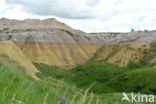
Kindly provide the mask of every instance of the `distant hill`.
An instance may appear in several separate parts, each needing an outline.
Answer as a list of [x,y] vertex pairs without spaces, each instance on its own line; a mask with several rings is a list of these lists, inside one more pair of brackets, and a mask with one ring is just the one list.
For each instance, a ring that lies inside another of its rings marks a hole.
[[53,18],[42,20],[35,19],[17,20],[10,20],[3,17],[0,21],[0,40],[3,41],[9,40],[14,42],[28,58],[31,61],[37,63],[42,63],[67,69],[78,65],[83,64],[91,58],[93,60],[103,61],[104,60],[108,62],[113,63],[120,66],[127,66],[130,61],[137,63],[144,57],[144,52],[149,50],[151,43],[155,42],[156,38],[156,31],[135,31],[127,33],[110,32],[96,33],[86,33],[82,31],[74,29],[71,27]]
[[[110,39],[111,35],[107,35],[106,37],[108,40],[108,42],[102,45],[95,53],[90,59],[90,61],[98,61],[111,63],[120,66],[131,66],[129,67],[138,66],[150,66],[155,67],[156,63],[156,31],[135,31],[137,32],[132,31],[134,32],[125,33],[121,33],[117,34],[116,32],[116,36],[114,38]],[[106,34],[104,33],[97,33],[100,34]],[[110,41],[111,40],[113,41]]]
[[63,68],[67,68],[76,66],[76,65],[85,63],[94,53],[100,46],[101,45],[103,40],[97,38],[82,31],[74,29],[70,27],[65,24],[60,22],[53,18],[48,19],[44,20],[29,19],[21,21],[19,20],[10,20],[5,18],[1,18],[3,19],[0,19],[0,40],[2,41],[9,40],[14,42],[22,51],[31,61],[39,63],[43,63],[51,65],[58,66]]
[[156,44],[154,43],[140,43],[134,44],[136,43],[132,43],[130,44],[116,44],[108,45],[104,45],[99,49],[97,51],[94,55],[90,60],[91,61],[95,61],[106,62],[114,64],[120,66],[138,67],[145,66],[156,67]]

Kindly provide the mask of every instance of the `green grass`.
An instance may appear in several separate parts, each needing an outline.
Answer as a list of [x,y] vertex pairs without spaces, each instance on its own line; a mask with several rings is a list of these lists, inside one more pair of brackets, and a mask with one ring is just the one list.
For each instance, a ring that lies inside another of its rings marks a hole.
[[[56,71],[58,67],[53,67],[43,64],[34,64],[41,70],[41,74],[45,73],[44,74],[43,79],[39,81],[37,81],[31,77],[13,67],[0,62],[0,104],[20,104],[21,101],[24,104],[66,104],[64,103],[60,103],[60,98],[66,99],[68,102],[70,104],[73,102],[72,104],[121,104],[122,92],[122,91],[127,92],[133,91],[137,93],[137,92],[155,94],[156,89],[155,86],[156,85],[155,78],[156,70],[152,68],[136,69],[131,70],[126,68],[118,67],[117,66],[105,63],[98,63],[92,62],[82,65],[76,67],[68,71],[62,71],[60,70]],[[56,77],[62,78],[65,80],[71,81],[73,83],[66,83],[62,80],[55,79],[52,75]],[[108,93],[100,93],[102,94],[94,93],[90,93],[94,91],[94,90],[105,91]],[[74,84],[80,87],[85,88],[83,89],[77,88]],[[122,104],[131,104],[127,102],[124,102]],[[91,89],[86,88],[90,87]],[[83,82],[89,83],[87,84]]]
[[127,68],[119,67],[116,66],[111,64],[106,63],[94,62],[89,62],[89,63],[82,65],[80,65],[68,71],[63,71],[56,69],[53,67],[43,64],[33,64],[41,71],[40,76],[40,77],[44,78],[44,76],[52,76],[57,78],[58,79],[63,79],[70,84],[73,83],[78,87],[81,88],[86,88],[84,89],[90,88],[90,92],[91,91],[95,93],[103,93],[103,88],[100,88],[103,84],[112,78],[122,74],[123,73],[127,70],[128,70]]
[[[90,101],[90,104],[104,104],[104,102],[113,102],[111,101],[106,101],[106,100],[102,98],[106,96],[100,95],[102,96],[97,97],[97,95],[89,93],[88,90],[90,89],[84,90],[80,89],[75,87],[74,85],[65,83],[64,82],[63,80],[58,80],[54,78],[50,77],[43,80],[37,81],[31,77],[20,71],[11,66],[7,66],[7,65],[1,62],[0,63],[0,104],[67,104],[65,103],[61,103],[62,100],[60,99],[65,99],[70,104],[89,104]],[[96,103],[99,102],[100,100],[100,103]]]
[[103,93],[101,92],[103,88],[101,89],[98,88],[102,85],[102,84],[106,82],[110,79],[119,75],[125,72],[127,70],[124,68],[118,67],[114,65],[106,63],[92,62],[89,63],[84,65],[82,65],[78,66],[69,71],[67,75],[69,75],[70,72],[72,76],[71,75],[68,79],[75,83],[78,87],[82,88],[86,88],[91,87],[91,91],[95,92],[96,93]]
[[95,63],[89,63],[84,65],[78,66],[72,69],[71,72],[73,74],[71,78],[68,79],[72,80],[78,87],[82,88],[86,88],[90,86],[91,86],[91,91],[95,92],[96,93],[106,93],[113,92],[111,93],[122,92],[132,92],[139,93],[137,92],[151,94],[156,94],[156,80],[155,82],[156,76],[156,69],[147,67],[148,68],[132,68],[134,69],[129,68],[125,68],[116,66],[111,64],[103,63],[97,63],[93,62]]
[[41,78],[42,79],[44,79],[46,77],[54,76],[61,72],[62,70],[59,68],[55,66],[50,66],[46,64],[40,63],[33,63],[36,67],[41,73],[37,73],[37,76]]
[[135,71],[130,71],[121,75],[117,77],[113,78],[103,85],[103,86],[107,86],[108,88],[113,90],[113,92],[134,92],[138,93],[137,92],[149,94],[155,94],[156,96],[156,80],[155,82],[156,76],[156,69],[150,68],[141,68],[137,69],[132,69]]
[[[78,66],[70,70],[66,71],[54,71],[54,69],[50,69],[53,67],[48,66],[50,67],[44,68],[42,65],[42,68],[38,66],[37,68],[40,68],[40,70],[42,73],[40,74],[45,74],[45,72],[41,71],[43,69],[49,69],[48,71],[46,76],[53,76],[54,77],[58,79],[62,79],[69,84],[74,83],[77,87],[85,89],[90,88],[90,92],[93,92],[99,94],[110,93],[131,92],[139,93],[137,92],[151,94],[156,94],[156,80],[155,82],[156,76],[156,69],[152,68],[133,68],[119,67],[111,64],[98,62],[88,62],[87,64],[81,65]],[[50,75],[48,73],[52,73]]]

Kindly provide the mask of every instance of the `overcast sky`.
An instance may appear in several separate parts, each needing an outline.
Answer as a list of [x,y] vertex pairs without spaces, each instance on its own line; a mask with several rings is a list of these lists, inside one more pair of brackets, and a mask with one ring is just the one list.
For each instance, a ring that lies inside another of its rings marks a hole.
[[83,30],[87,32],[123,32],[130,31],[132,27],[136,30],[142,30],[146,29],[151,30],[156,30],[156,0],[0,0],[0,17],[4,17],[12,19],[18,19],[35,18],[39,19],[54,18],[58,19],[58,20],[67,24],[75,28]]

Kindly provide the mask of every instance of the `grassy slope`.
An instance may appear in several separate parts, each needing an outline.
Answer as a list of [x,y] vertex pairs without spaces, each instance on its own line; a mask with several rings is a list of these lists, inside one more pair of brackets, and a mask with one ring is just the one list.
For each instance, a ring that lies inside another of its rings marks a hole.
[[[70,80],[75,83],[78,87],[82,88],[86,88],[91,87],[91,91],[98,93],[102,93],[102,89],[105,89],[103,88],[105,87],[101,88],[103,84],[104,83],[111,79],[112,78],[117,76],[125,72],[126,68],[117,67],[117,66],[110,64],[105,63],[103,64],[96,62],[93,62],[83,65],[78,66],[74,68],[67,73],[69,75],[68,73],[71,73],[72,76],[68,78]],[[56,77],[58,77],[57,75]],[[105,90],[107,90],[106,88]]]
[[156,80],[155,82],[156,76],[156,69],[150,68],[140,68],[138,69],[134,70],[136,71],[131,71],[123,74],[117,77],[113,78],[107,82],[108,83],[104,84],[104,86],[108,86],[108,87],[114,90],[114,92],[123,92],[121,91],[128,92],[137,92],[151,94],[156,94]]
[[[1,62],[0,63],[0,104],[66,104],[64,103],[60,103],[60,98],[66,99],[67,100],[69,104],[121,104],[121,103],[122,94],[120,93],[110,93],[99,95],[87,92],[89,90],[84,90],[77,88],[73,85],[65,83],[61,80],[57,80],[57,79],[50,77],[51,78],[47,78],[44,76],[45,79],[41,81],[37,81],[32,78],[24,73],[18,70],[11,66],[9,66]],[[131,103],[125,102],[122,103],[123,104],[129,104]],[[43,65],[44,67],[44,63],[39,65]]]
[[58,67],[52,66],[46,65],[48,64],[38,63],[32,63],[36,66],[37,70],[38,68],[41,73],[37,73],[37,76],[41,78],[41,79],[45,79],[43,78],[53,76],[55,75],[61,72],[61,71]]
[[[57,73],[51,74],[53,76],[59,79],[63,79],[68,82],[76,84],[78,88],[91,88],[90,90],[94,92],[95,93],[108,93],[113,92],[111,93],[118,92],[138,92],[145,93],[156,94],[156,80],[155,82],[156,76],[156,69],[152,68],[134,68],[132,69],[123,67],[119,67],[111,64],[96,62],[91,62],[86,64],[78,66],[68,71],[60,72],[59,70]],[[42,73],[43,66],[42,64],[42,69],[38,66]]]
[[[37,81],[30,77],[24,73],[19,71],[12,67],[10,67],[2,63],[0,63],[0,104],[20,104],[20,102],[23,102],[25,104],[59,104],[59,103],[61,101],[63,101],[59,99],[62,97],[70,102],[73,102],[72,104],[77,104],[78,102],[81,104],[88,104],[88,100],[89,102],[90,100],[91,104],[96,104],[97,101],[101,101],[100,102],[99,104],[103,104],[103,103],[108,101],[105,99],[107,101],[101,100],[100,99],[106,96],[102,96],[98,98],[97,99],[96,95],[90,94],[86,91],[84,91],[79,89],[74,86],[67,84],[62,81],[59,81],[53,78],[49,78],[42,81]],[[60,103],[61,104],[65,104],[64,103]]]
[[[70,84],[64,83],[63,81],[54,79],[55,78],[46,78],[45,76],[45,80],[39,81],[37,81],[33,79],[24,73],[19,71],[12,67],[10,67],[2,63],[0,63],[0,104],[8,104],[12,103],[15,104],[19,104],[19,102],[22,102],[26,104],[58,104],[60,100],[59,101],[60,97],[62,97],[68,100],[70,103],[75,96],[74,103],[72,104],[76,104],[80,102],[80,104],[88,104],[90,100],[92,102],[89,104],[115,104],[113,103],[120,104],[121,102],[122,94],[120,93],[112,93],[98,94],[100,95],[94,94],[94,95],[87,92],[88,91],[81,90]],[[71,81],[75,80],[75,82],[80,81],[79,85],[81,85],[81,81],[78,76],[84,74],[86,78],[86,80],[88,79],[93,81],[95,80],[91,78],[96,78],[97,82],[100,83],[101,81],[101,88],[99,87],[98,89],[104,89],[109,86],[109,90],[112,89],[112,91],[117,92],[123,90],[122,88],[125,88],[123,92],[127,91],[128,92],[132,90],[137,92],[137,91],[133,89],[138,89],[143,88],[140,91],[144,93],[144,91],[151,94],[155,94],[155,84],[156,86],[155,78],[156,70],[151,68],[137,69],[130,70],[126,71],[125,72],[126,68],[117,67],[113,65],[109,64],[93,63],[89,63],[87,64],[78,66],[75,68],[67,72],[61,72],[55,73],[55,76],[63,77],[67,80],[70,80],[67,78],[73,79],[69,81]],[[137,85],[145,85],[145,87],[144,88]],[[102,76],[104,73],[108,73],[106,75]],[[44,63],[39,65],[43,65],[42,67],[43,69]],[[73,75],[69,77],[69,73]],[[101,75],[100,79],[97,75]],[[88,68],[89,69],[91,70],[87,72]],[[103,83],[104,80],[107,83]],[[43,73],[46,74],[51,72],[46,72],[48,73]],[[52,67],[47,66],[47,67],[52,68]],[[127,102],[122,103],[126,104]],[[103,68],[105,69],[100,69]],[[98,98],[96,97],[99,96]]]

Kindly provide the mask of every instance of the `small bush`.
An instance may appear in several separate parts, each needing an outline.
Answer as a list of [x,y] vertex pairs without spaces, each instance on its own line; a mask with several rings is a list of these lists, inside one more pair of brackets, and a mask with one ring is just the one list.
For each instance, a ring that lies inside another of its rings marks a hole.
[[3,28],[3,31],[5,31],[9,30],[9,28]]
[[8,39],[6,40],[8,40],[12,39],[12,35],[8,35]]
[[26,31],[33,31],[33,29],[26,29]]

